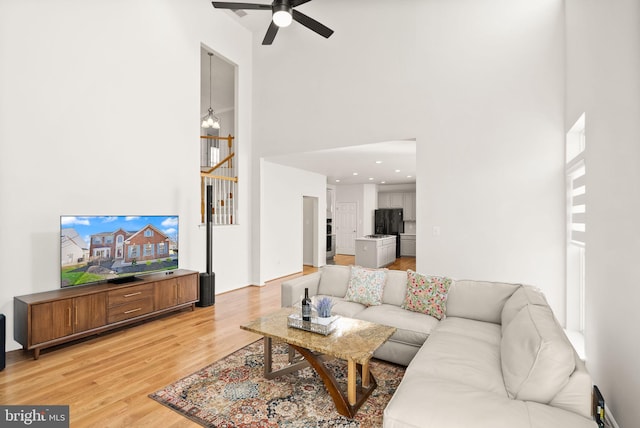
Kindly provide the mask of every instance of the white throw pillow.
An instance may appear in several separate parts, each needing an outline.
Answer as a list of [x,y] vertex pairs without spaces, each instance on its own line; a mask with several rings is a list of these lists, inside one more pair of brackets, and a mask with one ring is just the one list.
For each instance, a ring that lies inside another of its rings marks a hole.
[[507,392],[510,398],[528,401],[533,401],[545,404],[550,402],[557,393],[568,383],[569,377],[575,369],[574,351],[564,332],[555,319],[549,307],[526,304],[504,330],[501,342],[501,361],[504,381]]

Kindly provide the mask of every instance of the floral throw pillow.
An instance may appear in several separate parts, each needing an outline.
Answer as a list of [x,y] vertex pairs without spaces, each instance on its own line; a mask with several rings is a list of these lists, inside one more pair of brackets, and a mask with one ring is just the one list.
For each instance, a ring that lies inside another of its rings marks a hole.
[[407,274],[407,292],[404,303],[401,307],[404,309],[429,315],[439,320],[445,318],[447,295],[452,282],[451,278],[423,275],[408,269]]
[[351,266],[351,275],[345,298],[346,300],[363,304],[367,306],[380,305],[386,280],[387,269],[371,269],[358,266]]

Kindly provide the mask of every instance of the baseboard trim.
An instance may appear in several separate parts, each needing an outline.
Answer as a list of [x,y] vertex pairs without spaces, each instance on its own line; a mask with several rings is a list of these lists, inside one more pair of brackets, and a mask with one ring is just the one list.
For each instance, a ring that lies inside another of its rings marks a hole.
[[615,420],[609,408],[605,402],[605,427],[618,428],[620,428],[616,421]]

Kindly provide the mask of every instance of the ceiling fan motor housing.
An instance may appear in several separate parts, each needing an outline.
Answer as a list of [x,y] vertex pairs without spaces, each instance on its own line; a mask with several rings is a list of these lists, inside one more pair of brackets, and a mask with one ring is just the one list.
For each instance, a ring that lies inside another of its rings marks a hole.
[[272,9],[273,13],[275,13],[279,11],[283,11],[288,13],[291,14],[292,8],[290,0],[275,0],[272,4]]

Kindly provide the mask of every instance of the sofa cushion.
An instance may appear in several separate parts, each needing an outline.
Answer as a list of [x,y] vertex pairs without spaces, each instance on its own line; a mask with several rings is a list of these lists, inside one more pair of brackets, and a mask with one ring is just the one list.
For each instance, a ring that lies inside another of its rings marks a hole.
[[400,307],[404,302],[406,296],[407,284],[407,275],[406,271],[392,270],[387,271],[387,278],[383,293],[382,303],[394,305]]
[[500,324],[502,311],[504,305],[507,300],[518,288],[520,284],[463,280],[456,280],[449,289],[446,316],[459,317]]
[[[398,388],[384,410],[383,427],[388,428],[530,428],[529,414],[524,402],[510,399],[504,394],[500,395],[467,384],[455,382],[436,376],[418,374],[413,376],[405,374]],[[413,361],[409,367],[414,366]]]
[[436,319],[427,315],[401,309],[400,307],[393,305],[383,304],[378,306],[370,306],[355,316],[359,319],[393,327],[397,329],[389,340],[415,346],[422,346],[427,339],[432,330],[438,323]]
[[533,401],[541,403],[549,403],[558,392],[568,383],[569,379],[575,368],[574,352],[562,329],[556,321],[550,308],[546,306],[528,305],[523,307],[504,330],[501,345],[501,361],[505,387],[509,396],[515,399]]
[[[501,333],[500,326],[496,324],[459,318],[448,317],[438,323],[425,343],[419,350],[406,371],[405,377],[423,375],[448,381],[454,383],[464,384],[479,390],[490,392],[506,398],[507,394],[505,390],[500,359],[500,341]],[[472,334],[477,330],[478,335]]]
[[376,269],[366,268],[359,266],[351,266],[351,274],[345,296],[345,300],[360,303],[368,306],[381,304],[382,297],[388,269]]
[[501,318],[502,329],[503,331],[524,306],[528,304],[532,304],[544,306],[549,306],[544,295],[539,289],[531,286],[524,285],[519,287],[505,303],[502,311]]
[[420,274],[408,269],[407,274],[406,298],[401,307],[404,309],[429,315],[439,320],[444,319],[446,308],[446,302],[450,286],[452,282],[450,278],[435,276],[431,276]]
[[321,268],[321,272],[322,272],[318,286],[318,294],[336,297],[343,297],[345,296],[351,273],[351,270],[349,266],[332,265],[327,265]]
[[468,337],[478,341],[487,343],[498,348],[501,343],[502,335],[499,326],[493,323],[482,322],[464,318],[452,317],[448,317],[437,324],[438,335],[455,335]]

